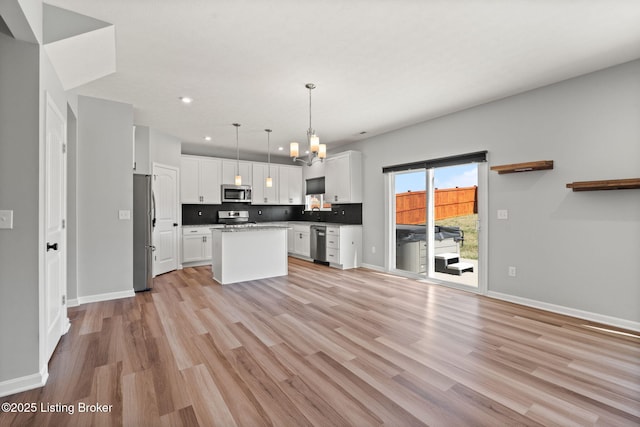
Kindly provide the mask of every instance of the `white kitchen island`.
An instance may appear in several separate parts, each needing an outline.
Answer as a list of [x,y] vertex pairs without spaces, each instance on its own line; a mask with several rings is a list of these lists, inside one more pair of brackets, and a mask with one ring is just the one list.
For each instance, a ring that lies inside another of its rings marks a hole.
[[283,276],[288,274],[287,226],[270,225],[241,228],[212,228],[212,246],[213,252],[212,263],[213,279],[223,285],[272,277]]

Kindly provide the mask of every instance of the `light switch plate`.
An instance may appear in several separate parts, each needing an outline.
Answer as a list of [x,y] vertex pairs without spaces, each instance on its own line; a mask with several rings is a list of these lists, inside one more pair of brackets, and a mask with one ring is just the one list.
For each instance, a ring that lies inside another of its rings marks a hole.
[[508,219],[508,210],[504,209],[500,209],[502,210],[497,210],[497,219],[501,220],[505,220]]
[[119,219],[122,220],[130,220],[130,211],[128,210],[119,210]]
[[13,229],[13,210],[0,210],[0,229]]

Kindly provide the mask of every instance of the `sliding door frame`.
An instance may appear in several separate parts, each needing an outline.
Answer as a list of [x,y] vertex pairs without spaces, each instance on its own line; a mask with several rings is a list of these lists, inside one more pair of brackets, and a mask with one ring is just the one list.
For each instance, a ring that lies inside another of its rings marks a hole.
[[[394,275],[436,283],[445,286],[485,295],[488,290],[488,217],[489,213],[488,200],[488,161],[476,162],[478,170],[478,237],[478,283],[476,288],[447,281],[443,281],[430,277],[434,274],[433,245],[427,245],[428,269],[427,274],[419,274],[397,269],[395,265],[396,256],[395,229],[396,216],[395,207],[395,176],[396,172],[384,173],[384,190],[385,196],[384,204],[385,234],[384,238],[385,244],[385,271]],[[426,168],[427,200],[427,241],[433,242],[434,238],[433,197],[433,191],[434,167]]]

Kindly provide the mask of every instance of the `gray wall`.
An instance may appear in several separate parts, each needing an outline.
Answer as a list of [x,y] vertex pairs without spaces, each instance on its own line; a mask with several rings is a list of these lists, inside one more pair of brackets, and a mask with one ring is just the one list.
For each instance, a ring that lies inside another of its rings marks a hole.
[[136,165],[134,173],[139,174],[151,174],[150,154],[149,129],[148,127],[136,125],[135,128],[134,142],[135,148],[135,163]]
[[14,228],[10,230],[0,230],[0,381],[32,374],[38,371],[38,292],[39,274],[38,270],[39,218],[39,176],[37,172],[39,159],[39,49],[37,45],[19,41],[0,33],[0,115],[0,209],[10,209],[14,211]]
[[[637,322],[640,316],[640,190],[631,190],[575,193],[564,187],[566,183],[574,181],[640,177],[640,60],[621,65],[351,144],[343,148],[363,152],[364,184],[363,222],[364,226],[364,263],[384,267],[384,234],[383,166],[484,150],[489,150],[489,165],[496,165],[539,160],[555,160],[555,170],[505,175],[489,172],[489,258],[488,287],[491,291]],[[509,209],[509,220],[500,222],[496,219],[496,209]],[[518,277],[507,277],[508,265],[517,266]]]
[[151,166],[154,162],[169,166],[180,167],[180,158],[181,144],[179,139],[173,136],[161,132],[155,129],[149,128],[149,154]]
[[132,290],[133,265],[132,260],[132,221],[119,219],[118,210],[131,210],[133,197],[132,166],[133,146],[132,141],[133,109],[131,105],[87,97],[78,97],[78,104],[77,192],[78,254],[78,296],[83,297]]

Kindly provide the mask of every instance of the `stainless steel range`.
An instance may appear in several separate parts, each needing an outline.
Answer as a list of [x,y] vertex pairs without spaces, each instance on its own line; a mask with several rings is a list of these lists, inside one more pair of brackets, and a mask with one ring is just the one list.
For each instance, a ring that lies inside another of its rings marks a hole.
[[218,211],[218,224],[224,224],[226,228],[238,228],[253,227],[257,225],[255,222],[249,222],[249,211]]

